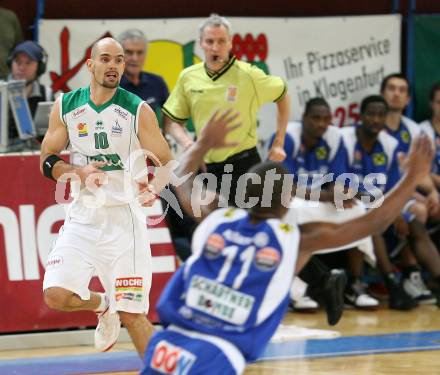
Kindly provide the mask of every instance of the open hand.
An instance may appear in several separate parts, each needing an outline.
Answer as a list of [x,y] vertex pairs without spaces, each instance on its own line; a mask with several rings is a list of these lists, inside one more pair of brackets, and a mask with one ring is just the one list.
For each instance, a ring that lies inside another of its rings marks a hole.
[[199,136],[199,141],[209,149],[216,149],[236,146],[238,142],[227,142],[225,136],[242,125],[239,123],[233,123],[237,120],[239,113],[232,110],[233,109],[229,109],[220,113],[219,110],[215,111],[207,123],[202,129]]

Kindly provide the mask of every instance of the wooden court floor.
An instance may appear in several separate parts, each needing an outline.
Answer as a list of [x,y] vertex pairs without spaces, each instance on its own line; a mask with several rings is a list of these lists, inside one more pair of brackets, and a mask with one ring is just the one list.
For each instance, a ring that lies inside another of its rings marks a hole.
[[[349,353],[337,350],[337,341],[327,340],[318,340],[330,348],[335,347],[334,353],[327,354],[322,358],[310,358],[307,353],[308,346],[306,341],[304,356],[289,360],[279,359],[259,362],[249,365],[246,370],[245,375],[254,375],[293,374],[297,375],[320,374],[356,375],[385,374],[397,375],[408,374],[427,374],[431,375],[440,374],[440,337],[434,340],[438,344],[436,350],[427,350],[409,345],[404,352],[398,352],[400,345],[404,346],[408,344],[407,338],[421,334],[440,333],[440,310],[435,306],[422,306],[410,312],[401,312],[389,310],[383,307],[376,311],[345,310],[342,320],[336,327],[330,327],[326,325],[325,316],[322,311],[307,314],[303,313],[288,313],[283,323],[285,325],[293,325],[313,329],[327,329],[340,332],[342,339],[353,340],[353,345],[358,345],[359,354],[354,355]],[[85,346],[56,348],[7,351],[0,351],[0,374],[5,375],[1,370],[1,361],[14,359],[26,361],[30,358],[42,358],[58,356],[65,357],[75,355],[96,353],[92,347]],[[369,352],[369,346],[379,343],[383,335],[392,341],[394,346],[390,349],[391,353],[379,354],[373,350]],[[119,344],[113,350],[117,352],[133,351],[131,344]],[[93,373],[113,375],[134,375],[137,371],[119,372],[94,372]],[[294,341],[282,344],[289,349],[297,345]],[[72,368],[72,374],[91,374],[91,372],[81,373]],[[389,335],[402,333],[409,334],[409,336],[402,336],[399,343],[399,335]],[[418,341],[423,344],[428,338],[422,338]]]

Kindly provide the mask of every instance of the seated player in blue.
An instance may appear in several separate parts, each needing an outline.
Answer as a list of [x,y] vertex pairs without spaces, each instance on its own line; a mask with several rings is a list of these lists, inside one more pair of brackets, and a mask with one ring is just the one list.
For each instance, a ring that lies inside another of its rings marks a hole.
[[[381,84],[381,94],[387,102],[389,109],[386,118],[386,131],[398,141],[398,152],[407,153],[409,149],[411,142],[420,132],[421,128],[418,124],[403,115],[404,110],[410,101],[410,85],[408,80],[403,74],[397,73],[388,75],[384,78]],[[409,225],[404,223],[396,228],[397,235],[404,237],[410,234],[412,239],[406,246],[413,249],[405,249],[404,254],[408,254],[418,250],[413,247],[434,247],[433,242],[429,240],[426,228],[428,219],[432,219],[436,220],[440,213],[439,195],[432,179],[428,177],[418,188],[414,195],[415,200],[411,206],[409,211],[413,214],[416,219]],[[420,271],[415,267],[408,267],[403,270],[404,276],[404,286],[408,293],[422,303],[433,303],[435,300],[430,293],[423,282]],[[389,242],[397,242],[396,236],[387,236]],[[411,262],[410,257],[407,261]]]
[[388,105],[389,109],[386,116],[386,131],[398,141],[398,152],[403,152],[406,154],[409,150],[411,142],[420,132],[420,128],[417,123],[407,117],[403,116],[403,112],[410,101],[410,88],[408,79],[402,73],[394,73],[385,77],[381,83],[380,93],[384,98]]
[[[365,98],[361,104],[361,122],[358,126],[343,128],[342,132],[349,157],[349,171],[357,176],[359,181],[358,196],[367,200],[378,201],[383,193],[387,192],[396,184],[400,177],[398,158],[398,142],[384,130],[386,114],[388,110],[387,103],[382,96],[374,95]],[[376,235],[373,239],[378,265],[384,276],[385,281],[390,292],[389,307],[394,309],[407,310],[417,306],[417,301],[412,298],[403,286],[404,281],[399,283],[393,270],[382,235]],[[434,277],[438,277],[440,273],[440,257],[432,246],[419,246],[420,242],[426,243],[429,239],[419,237],[415,238],[408,234],[411,246],[418,261],[426,267]],[[414,200],[410,199],[402,213],[407,216]],[[411,269],[417,266],[417,261],[410,255],[405,258],[411,260]],[[403,221],[401,214],[394,224],[399,226]],[[426,300],[431,297],[429,292],[423,296]],[[412,220],[409,225],[413,225],[417,220]]]
[[[335,202],[335,182],[339,176],[347,172],[348,166],[347,152],[344,145],[340,129],[331,125],[332,114],[329,104],[322,98],[311,98],[307,103],[301,122],[289,122],[286,132],[284,147],[286,158],[283,163],[294,176],[299,188],[306,187],[312,191],[321,190],[318,202],[297,197],[293,200],[293,207],[297,209],[290,212],[292,216],[291,220],[296,220],[300,224],[314,221],[339,222],[360,216],[365,213],[366,209],[360,201],[352,200],[347,200],[344,207],[336,207]],[[379,302],[367,294],[366,289],[361,281],[363,274],[363,263],[364,255],[374,261],[372,239],[368,237],[352,244],[348,244],[345,248],[350,250],[340,257],[348,259],[348,281],[345,296],[346,303],[352,306],[360,308],[372,308],[378,306]],[[307,267],[298,275],[304,281],[312,284],[307,293],[314,297],[314,291],[313,284],[308,276]],[[292,303],[295,308],[297,302],[294,298]],[[321,253],[326,253],[329,249],[323,249]],[[316,258],[312,258],[312,262],[316,262]],[[340,260],[345,264],[345,259]],[[333,264],[335,259],[331,259]]]
[[[313,251],[321,248],[323,242],[335,248],[377,232],[391,223],[413,192],[417,184],[430,170],[433,152],[426,135],[415,142],[407,160],[407,170],[401,181],[389,194],[381,207],[370,211],[362,217],[341,224],[323,223],[309,223],[300,227],[282,220],[289,207],[291,190],[282,188],[288,172],[280,163],[270,162],[259,164],[250,171],[246,190],[248,202],[252,202],[252,207],[247,210],[232,208],[219,209],[212,212],[213,206],[201,206],[196,197],[192,196],[194,177],[190,178],[176,188],[184,210],[195,215],[194,207],[201,209],[203,220],[194,234],[193,254],[176,272],[164,290],[157,305],[160,321],[166,328],[154,334],[145,352],[143,374],[206,374],[215,375],[242,374],[246,363],[258,359],[284,316],[288,303],[289,285],[295,271],[301,268]],[[227,112],[219,116],[215,114],[204,128],[197,141],[183,156],[176,175],[183,176],[198,169],[205,153],[212,148],[220,148],[226,146],[225,135],[235,126],[227,127],[235,118]],[[268,179],[273,183],[271,204],[267,205],[267,191],[264,187]],[[281,178],[273,180],[274,173]]]
[[[435,156],[433,162],[431,177],[438,192],[440,191],[440,82],[436,82],[432,87],[430,91],[430,105],[432,112],[431,120],[426,120],[420,123],[420,127],[423,132],[429,136],[435,149]],[[436,221],[440,221],[440,210],[433,211],[430,216]]]

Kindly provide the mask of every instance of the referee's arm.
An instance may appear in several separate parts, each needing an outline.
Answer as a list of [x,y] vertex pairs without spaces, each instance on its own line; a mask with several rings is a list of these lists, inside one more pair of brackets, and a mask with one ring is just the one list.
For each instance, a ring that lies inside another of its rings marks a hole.
[[275,136],[271,147],[269,151],[268,159],[273,161],[282,162],[286,158],[286,154],[284,148],[284,142],[288,120],[289,120],[290,110],[290,96],[286,93],[281,99],[276,102],[277,106],[277,126]]
[[191,136],[187,131],[184,123],[180,123],[176,121],[168,116],[166,111],[163,111],[164,115],[163,123],[164,133],[171,135],[174,140],[185,150],[189,148],[194,142]]

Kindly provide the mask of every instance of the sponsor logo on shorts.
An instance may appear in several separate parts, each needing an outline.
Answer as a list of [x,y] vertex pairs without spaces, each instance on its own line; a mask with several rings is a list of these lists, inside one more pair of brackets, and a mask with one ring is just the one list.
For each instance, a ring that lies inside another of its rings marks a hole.
[[220,235],[216,233],[214,233],[209,236],[205,245],[204,251],[206,256],[211,259],[216,258],[220,255],[222,251],[225,246],[225,242],[224,238]]
[[53,256],[48,259],[46,265],[46,269],[49,268],[56,268],[62,265],[63,263],[63,258],[60,256]]
[[279,263],[281,258],[279,252],[275,249],[270,247],[266,247],[257,251],[255,257],[255,265],[259,270],[264,271],[270,271],[274,269]]
[[125,292],[121,292],[123,293],[116,293],[115,296],[116,302],[124,300],[137,302],[141,302],[143,298],[143,295],[139,293]]
[[133,277],[131,278],[120,278],[116,279],[115,284],[115,292],[118,293],[128,292],[135,293],[141,291],[142,291],[143,285],[143,281],[142,277]]
[[79,108],[73,111],[72,116],[73,119],[76,119],[80,117],[85,114],[87,109],[86,107],[81,107],[83,108]]
[[186,375],[189,371],[197,359],[196,355],[178,346],[176,346],[165,340],[161,340],[156,346],[150,363],[151,368],[163,374],[173,374]]

